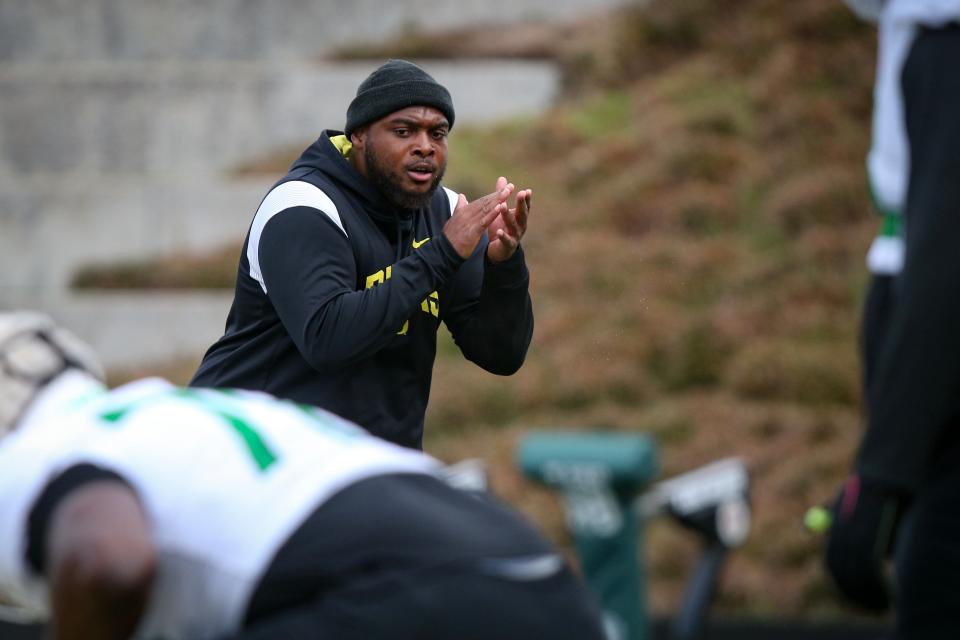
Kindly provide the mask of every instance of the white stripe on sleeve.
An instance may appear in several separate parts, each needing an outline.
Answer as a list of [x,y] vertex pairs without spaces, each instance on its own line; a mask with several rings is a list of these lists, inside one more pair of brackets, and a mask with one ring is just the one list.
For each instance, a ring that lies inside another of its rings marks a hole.
[[247,256],[250,267],[250,276],[258,282],[266,294],[267,290],[261,271],[259,261],[259,243],[264,227],[272,217],[285,210],[295,207],[308,207],[316,209],[324,214],[346,235],[345,229],[340,218],[336,205],[323,191],[314,185],[303,181],[288,181],[271,190],[259,207],[250,229],[247,251]]

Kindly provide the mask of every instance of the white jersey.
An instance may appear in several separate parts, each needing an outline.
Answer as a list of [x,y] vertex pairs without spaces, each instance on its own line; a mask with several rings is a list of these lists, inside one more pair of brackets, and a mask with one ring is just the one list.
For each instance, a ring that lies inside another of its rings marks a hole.
[[[879,41],[874,92],[874,107],[871,148],[867,158],[867,167],[873,198],[884,215],[901,215],[906,202],[910,162],[900,81],[903,67],[920,27],[941,27],[952,22],[960,22],[960,0],[847,0],[848,4],[862,17],[879,22]],[[901,271],[904,257],[903,239],[899,233],[887,233],[879,235],[871,247],[867,257],[868,267],[873,274],[895,275]]]
[[49,480],[76,463],[92,463],[120,474],[137,491],[147,513],[161,562],[147,613],[136,636],[146,638],[208,638],[237,630],[254,587],[281,544],[308,515],[333,494],[358,480],[385,473],[434,473],[441,465],[426,455],[373,438],[359,428],[327,412],[249,392],[182,389],[158,379],[141,380],[110,392],[92,387],[89,377],[64,375],[39,398],[24,425],[0,442],[0,592],[14,596],[21,607],[49,612],[48,588],[43,578],[35,575],[25,562],[26,522],[30,509]]

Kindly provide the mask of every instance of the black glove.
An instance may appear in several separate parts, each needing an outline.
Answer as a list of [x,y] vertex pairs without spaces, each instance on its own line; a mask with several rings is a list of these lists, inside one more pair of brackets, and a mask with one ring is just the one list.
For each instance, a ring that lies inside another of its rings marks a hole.
[[904,494],[864,481],[857,475],[852,475],[844,484],[833,507],[833,519],[829,533],[825,557],[827,569],[842,594],[853,603],[867,610],[881,613],[890,607],[890,591],[885,566],[904,505]]

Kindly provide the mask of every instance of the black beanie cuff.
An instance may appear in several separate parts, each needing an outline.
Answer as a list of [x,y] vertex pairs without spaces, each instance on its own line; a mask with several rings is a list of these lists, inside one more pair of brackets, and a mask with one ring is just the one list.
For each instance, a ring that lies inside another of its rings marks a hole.
[[450,94],[441,84],[425,80],[405,81],[372,87],[357,95],[348,107],[345,132],[348,137],[358,128],[382,118],[398,110],[413,106],[424,106],[436,108],[446,117],[451,128],[453,126],[455,114]]

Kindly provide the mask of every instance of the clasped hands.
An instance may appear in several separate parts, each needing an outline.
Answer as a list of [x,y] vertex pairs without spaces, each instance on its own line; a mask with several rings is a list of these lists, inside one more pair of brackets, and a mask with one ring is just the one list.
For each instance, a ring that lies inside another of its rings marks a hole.
[[513,207],[507,202],[516,189],[514,185],[501,176],[497,180],[494,192],[469,202],[463,194],[459,194],[459,199],[452,216],[445,225],[443,231],[460,256],[465,259],[471,255],[484,234],[488,236],[487,257],[493,263],[503,262],[513,256],[527,228],[532,196],[532,189],[524,189],[516,192]]

